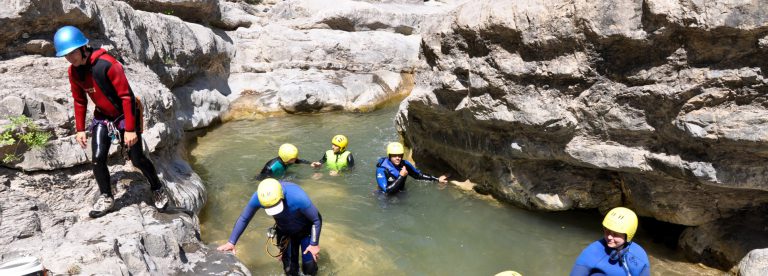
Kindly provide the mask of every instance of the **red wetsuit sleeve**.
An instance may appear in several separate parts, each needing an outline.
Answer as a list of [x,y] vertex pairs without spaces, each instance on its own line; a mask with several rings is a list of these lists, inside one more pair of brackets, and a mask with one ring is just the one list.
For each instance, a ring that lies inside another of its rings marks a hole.
[[72,67],[70,67],[68,72],[71,91],[74,100],[75,122],[77,132],[85,131],[85,120],[88,100],[85,91],[81,87],[77,85],[74,79],[75,78]]
[[125,132],[134,132],[135,131],[136,114],[134,114],[133,101],[128,82],[122,66],[119,62],[114,62],[107,73],[107,74],[113,85],[119,98],[120,98],[125,119]]

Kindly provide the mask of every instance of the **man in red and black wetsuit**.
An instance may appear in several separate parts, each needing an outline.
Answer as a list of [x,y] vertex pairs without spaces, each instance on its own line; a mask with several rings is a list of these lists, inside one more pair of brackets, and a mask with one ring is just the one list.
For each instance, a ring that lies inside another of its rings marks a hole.
[[168,197],[151,161],[144,155],[141,136],[142,128],[142,105],[132,92],[121,64],[103,49],[93,49],[87,46],[88,41],[80,30],[71,26],[65,26],[58,30],[54,38],[54,43],[58,56],[64,56],[71,64],[68,71],[75,111],[76,141],[85,149],[87,141],[85,119],[89,97],[95,105],[94,116],[91,125],[93,170],[101,195],[94,206],[91,216],[101,216],[110,211],[114,204],[107,162],[110,144],[119,144],[128,148],[128,155],[133,165],[140,169],[151,185],[155,206],[160,209],[166,208]]

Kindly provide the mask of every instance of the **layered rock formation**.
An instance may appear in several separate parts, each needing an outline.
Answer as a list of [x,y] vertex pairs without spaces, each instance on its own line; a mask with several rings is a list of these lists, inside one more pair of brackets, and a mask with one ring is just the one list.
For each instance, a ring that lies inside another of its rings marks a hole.
[[[173,16],[137,11],[122,1],[14,1],[0,13],[0,21],[5,28],[0,37],[2,48],[0,96],[3,117],[22,115],[29,117],[54,136],[42,150],[20,151],[21,161],[1,165],[0,171],[0,208],[2,216],[0,223],[0,262],[22,255],[36,255],[54,274],[155,274],[164,275],[180,273],[249,274],[248,270],[231,255],[217,253],[199,239],[199,222],[196,215],[204,204],[205,192],[202,182],[179,154],[186,120],[178,104],[202,91],[214,99],[221,94],[214,85],[195,90],[185,89],[173,90],[203,76],[226,80],[228,65],[234,50],[232,41],[221,31],[183,21]],[[56,29],[63,25],[76,25],[85,31],[93,46],[106,48],[122,61],[131,86],[145,105],[145,145],[180,211],[160,213],[145,202],[152,202],[148,185],[139,171],[134,168],[114,148],[110,166],[116,198],[116,211],[98,219],[90,219],[87,214],[98,192],[91,170],[89,149],[81,149],[74,141],[73,111],[67,75],[68,61],[52,56],[51,38]],[[210,123],[204,116],[189,114],[190,118]],[[225,105],[204,107],[210,110],[223,110]]]
[[[268,1],[254,6],[245,1],[164,1],[46,0],[13,2],[0,12],[0,21],[5,28],[0,33],[0,81],[0,125],[8,125],[7,116],[27,115],[53,136],[42,150],[2,146],[0,153],[19,152],[20,160],[2,165],[0,181],[0,230],[0,262],[21,255],[37,255],[53,273],[119,274],[233,273],[248,274],[248,270],[230,255],[218,254],[199,240],[197,213],[205,202],[205,190],[201,181],[182,157],[185,131],[204,128],[220,120],[222,112],[232,109],[227,118],[240,118],[254,114],[309,112],[332,110],[364,110],[376,107],[379,103],[403,97],[412,87],[415,68],[424,62],[419,61],[420,36],[411,35],[430,10],[402,11],[403,0],[384,5],[386,12],[378,14],[380,20],[353,27],[378,32],[351,32],[336,29],[331,15],[314,17],[314,12],[326,5],[313,1]],[[159,213],[151,207],[148,186],[143,176],[114,148],[110,165],[118,210],[94,221],[86,216],[98,192],[90,168],[90,149],[81,149],[74,141],[73,111],[66,70],[69,64],[62,58],[53,57],[54,50],[51,39],[56,29],[64,25],[76,25],[88,35],[92,46],[105,48],[122,62],[131,86],[145,106],[145,145],[177,205],[183,212]],[[343,2],[345,16],[360,18],[378,13],[380,8],[369,2]]]
[[336,1],[331,7],[324,1],[283,1],[269,9],[265,25],[255,25],[247,29],[242,28],[232,33],[238,51],[232,63],[229,81],[233,94],[229,98],[237,98],[225,118],[240,118],[275,113],[300,113],[336,110],[363,111],[373,109],[380,103],[404,97],[413,85],[413,72],[425,64],[419,58],[421,38],[418,34],[422,23],[426,18],[449,11],[448,6],[409,5],[406,1]]
[[768,176],[766,172],[768,141],[768,88],[765,77],[768,26],[766,6],[752,2],[628,1],[473,1],[456,9],[450,17],[438,17],[423,24],[422,55],[430,69],[417,72],[415,90],[402,105],[396,121],[408,145],[415,149],[414,157],[438,171],[451,171],[478,184],[476,189],[526,208],[551,211],[584,208],[606,209],[618,205],[629,206],[642,216],[691,227],[680,243],[692,259],[729,270],[750,250],[766,246],[764,242],[750,242],[736,233],[751,232],[750,237],[766,235],[764,215],[734,227],[722,227],[734,221],[729,219],[746,211],[762,213],[760,208],[768,202]]

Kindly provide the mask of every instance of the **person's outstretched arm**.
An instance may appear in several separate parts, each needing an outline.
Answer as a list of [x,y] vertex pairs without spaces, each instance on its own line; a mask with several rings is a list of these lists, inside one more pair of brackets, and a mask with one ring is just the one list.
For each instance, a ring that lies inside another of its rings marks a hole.
[[314,168],[318,168],[327,161],[327,158],[325,152],[322,157],[319,161],[313,162],[310,165]]
[[241,213],[238,219],[237,219],[227,243],[216,248],[221,251],[235,251],[234,246],[237,242],[256,212],[260,209],[260,205],[258,199],[258,194],[254,193],[251,199]]
[[434,181],[438,181],[438,178],[427,174],[423,173],[410,163],[410,162],[403,160],[404,163],[409,173],[410,176],[411,174],[414,178],[422,180]]

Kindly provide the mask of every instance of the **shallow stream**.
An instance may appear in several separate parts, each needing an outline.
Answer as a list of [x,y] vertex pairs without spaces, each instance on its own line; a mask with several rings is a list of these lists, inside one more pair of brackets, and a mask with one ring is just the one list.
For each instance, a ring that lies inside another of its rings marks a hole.
[[[205,243],[218,244],[226,242],[235,221],[258,185],[252,179],[269,159],[276,157],[277,149],[281,143],[292,143],[299,147],[300,157],[312,161],[320,159],[324,151],[330,149],[330,138],[336,134],[346,134],[350,141],[349,150],[354,154],[356,166],[351,172],[338,176],[331,176],[324,170],[315,170],[307,165],[294,165],[288,170],[287,179],[300,185],[309,195],[324,217],[321,238],[320,275],[491,275],[506,270],[515,270],[525,275],[567,275],[575,259],[584,247],[601,236],[601,218],[597,212],[573,212],[543,213],[523,210],[471,192],[462,191],[454,187],[412,179],[407,182],[407,191],[394,197],[385,197],[375,192],[374,166],[377,158],[384,155],[387,143],[398,139],[393,123],[396,105],[368,113],[333,113],[289,116],[252,121],[237,121],[224,124],[199,138],[192,152],[193,166],[207,185],[207,203],[201,215],[202,237]],[[266,230],[274,221],[262,211],[258,211],[238,243],[237,255],[255,275],[282,275],[282,265],[265,253]],[[653,275],[687,274],[693,271],[678,267],[692,265],[658,260],[672,256],[671,250],[641,243],[652,254]],[[635,240],[643,241],[645,234],[641,231]],[[321,179],[313,179],[316,173],[321,173]]]

